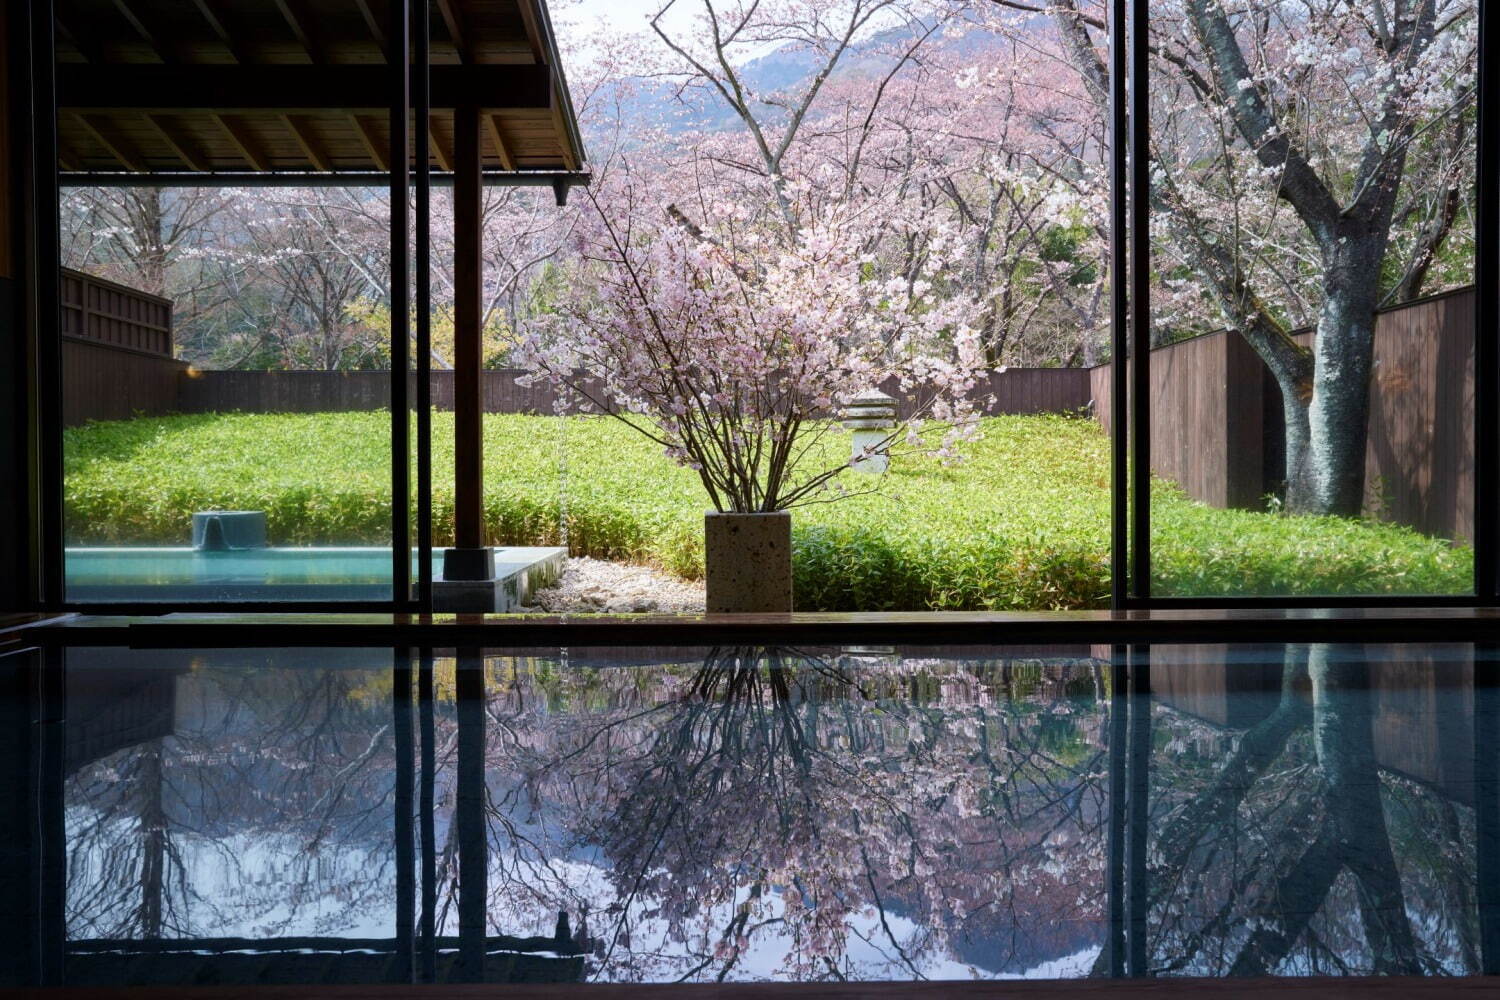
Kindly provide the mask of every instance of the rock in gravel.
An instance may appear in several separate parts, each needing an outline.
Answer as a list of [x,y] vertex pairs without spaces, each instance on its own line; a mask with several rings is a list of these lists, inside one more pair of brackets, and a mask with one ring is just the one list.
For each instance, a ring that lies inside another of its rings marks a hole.
[[555,585],[538,591],[534,596],[535,607],[527,609],[555,613],[665,613],[701,613],[704,608],[704,587],[702,582],[689,582],[657,569],[641,566],[580,557],[567,559],[561,579]]

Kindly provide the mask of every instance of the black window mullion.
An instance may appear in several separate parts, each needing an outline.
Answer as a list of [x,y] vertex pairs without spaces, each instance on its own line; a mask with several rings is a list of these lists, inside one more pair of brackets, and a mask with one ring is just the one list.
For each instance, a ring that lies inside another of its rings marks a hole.
[[21,138],[30,144],[29,196],[30,296],[27,311],[34,377],[29,387],[34,395],[34,427],[28,441],[35,450],[34,466],[36,481],[29,497],[33,507],[34,595],[44,609],[61,607],[65,592],[65,553],[64,548],[59,211],[54,6],[52,0],[35,0],[19,9],[30,10],[30,134]]
[[415,327],[417,527],[418,568],[417,604],[421,610],[430,610],[432,582],[431,453],[431,261],[430,256],[431,198],[430,140],[430,0],[417,0],[414,4],[413,37],[412,93],[415,110],[414,158],[415,170]]
[[1125,360],[1128,354],[1127,233],[1128,219],[1126,146],[1128,130],[1127,81],[1127,0],[1110,0],[1110,123],[1109,127],[1111,204],[1110,237],[1111,382],[1110,405],[1111,453],[1111,605],[1117,609],[1125,607],[1130,594],[1129,547],[1129,452],[1127,432],[1128,375]]
[[1150,218],[1149,103],[1149,5],[1143,0],[1134,0],[1131,6],[1129,41],[1129,197],[1130,241],[1129,295],[1131,375],[1129,435],[1131,479],[1130,595],[1143,601],[1150,598],[1150,382],[1150,258],[1149,235]]
[[1495,244],[1500,237],[1500,200],[1485,180],[1500,170],[1500,132],[1494,120],[1500,109],[1500,75],[1487,65],[1486,53],[1500,43],[1500,32],[1496,29],[1492,3],[1478,3],[1477,10],[1478,23],[1476,117],[1476,179],[1475,279],[1476,283],[1474,368],[1475,404],[1474,408],[1475,482],[1473,524],[1475,596],[1483,603],[1494,603],[1500,595],[1500,527],[1495,523],[1500,511],[1500,381],[1500,345],[1497,340],[1500,317],[1500,255]]
[[387,61],[392,73],[389,150],[391,215],[391,250],[390,273],[391,301],[391,384],[390,389],[392,477],[392,600],[395,607],[411,606],[410,476],[409,471],[409,424],[407,380],[410,339],[409,237],[410,225],[408,202],[410,167],[409,113],[411,104],[410,83],[410,21],[408,0],[394,0],[390,13],[390,47]]

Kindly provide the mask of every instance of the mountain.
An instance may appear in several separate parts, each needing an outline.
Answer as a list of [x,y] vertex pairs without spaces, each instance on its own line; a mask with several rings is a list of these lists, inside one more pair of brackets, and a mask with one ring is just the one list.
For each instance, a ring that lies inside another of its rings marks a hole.
[[[738,118],[718,93],[706,85],[697,85],[679,93],[680,87],[667,82],[637,77],[620,81],[632,91],[622,101],[625,117],[646,129],[658,128],[674,134],[713,133],[740,126]],[[810,84],[823,61],[821,55],[805,46],[787,44],[738,66],[743,84],[755,95],[801,95]],[[915,28],[903,26],[879,32],[852,45],[835,70],[833,80],[864,76],[877,80],[887,73],[897,52],[903,51],[916,37]],[[927,44],[977,59],[1003,42],[999,37],[974,24],[959,34],[929,39]],[[774,112],[769,121],[781,110],[762,102],[760,107]]]

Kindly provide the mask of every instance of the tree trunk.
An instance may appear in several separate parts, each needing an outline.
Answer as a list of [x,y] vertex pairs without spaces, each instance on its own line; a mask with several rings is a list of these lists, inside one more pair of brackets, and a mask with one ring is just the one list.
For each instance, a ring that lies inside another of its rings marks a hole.
[[135,931],[142,938],[159,939],[163,932],[163,896],[165,888],[166,842],[166,818],[163,800],[163,740],[157,739],[148,744],[142,757],[138,782],[142,799],[139,816],[139,826],[142,836],[142,851],[139,884],[141,893]]
[[[1384,253],[1385,239],[1350,240],[1329,255],[1325,277],[1325,297],[1318,323],[1311,399],[1307,408],[1308,443],[1305,473],[1305,499],[1299,497],[1298,512],[1358,516],[1363,504],[1365,459],[1376,308],[1378,304],[1377,276]],[[1292,457],[1290,432],[1288,436],[1289,483]]]
[[1284,470],[1285,486],[1284,509],[1290,513],[1315,513],[1308,472],[1309,462],[1309,409],[1306,390],[1307,381],[1290,375],[1284,376],[1282,371],[1272,364],[1272,370],[1281,391],[1284,429]]
[[1333,659],[1328,645],[1313,646],[1308,668],[1313,690],[1313,731],[1316,750],[1326,786],[1329,818],[1338,841],[1343,861],[1356,879],[1361,918],[1376,974],[1422,975],[1422,971],[1384,816],[1379,774],[1374,755],[1372,699],[1367,661],[1362,657]]

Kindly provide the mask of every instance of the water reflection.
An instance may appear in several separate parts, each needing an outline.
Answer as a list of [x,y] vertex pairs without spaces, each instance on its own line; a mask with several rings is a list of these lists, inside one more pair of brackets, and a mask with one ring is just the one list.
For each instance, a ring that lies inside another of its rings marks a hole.
[[34,945],[58,950],[69,983],[456,980],[968,979],[1018,976],[1477,973],[1485,967],[1478,870],[1475,800],[1476,665],[1473,647],[1315,646],[888,650],[800,649],[450,651],[411,658],[384,650],[220,651],[66,650],[60,800],[67,852],[53,888],[64,901],[65,940]]
[[698,664],[669,671],[513,672],[489,684],[495,733],[486,745],[492,785],[491,843],[504,879],[492,889],[491,908],[526,921],[525,902],[546,885],[546,906],[580,913],[597,975],[612,979],[739,978],[917,978],[1019,973],[1096,949],[1102,900],[1097,830],[1103,811],[1096,664],[888,661],[759,648],[713,650]]
[[[393,914],[391,681],[390,654],[343,656],[328,650],[329,668],[312,670],[281,666],[273,654],[196,656],[172,652],[77,650],[69,652],[66,683],[70,759],[65,796],[67,851],[66,925],[71,951],[107,955],[128,947],[123,942],[163,939],[226,939],[221,950],[234,951],[248,940],[322,936],[390,937]],[[70,979],[108,983],[125,963],[100,957],[69,964]],[[123,728],[127,744],[116,752],[104,752]],[[177,979],[170,960],[161,960],[158,973]]]
[[[1415,691],[1399,681],[1413,654],[1372,662],[1362,647],[1287,646],[1281,666],[1275,706],[1241,733],[1215,740],[1188,716],[1161,715],[1172,741],[1155,759],[1154,787],[1162,798],[1152,815],[1157,847],[1151,873],[1158,971],[1214,975],[1285,973],[1459,974],[1479,971],[1474,896],[1473,817],[1461,804],[1471,800],[1470,789],[1450,774],[1420,773],[1437,747],[1470,730],[1468,713],[1439,657],[1416,657],[1426,679]],[[1217,742],[1216,752],[1170,752],[1174,743]],[[1412,725],[1424,702],[1444,709],[1429,712],[1425,733]],[[1404,745],[1392,736],[1416,737],[1417,746]]]

